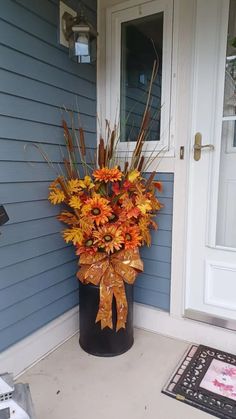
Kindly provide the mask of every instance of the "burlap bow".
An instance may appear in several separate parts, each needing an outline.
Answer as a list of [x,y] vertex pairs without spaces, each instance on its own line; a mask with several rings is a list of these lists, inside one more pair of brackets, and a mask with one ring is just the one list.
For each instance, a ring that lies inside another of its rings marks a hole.
[[109,256],[104,253],[97,253],[93,255],[81,254],[79,264],[80,262],[81,267],[77,274],[77,276],[82,283],[86,284],[91,283],[95,285],[100,285],[100,297],[99,308],[96,319],[96,322],[101,321],[101,328],[104,329],[106,327],[113,329],[112,314],[112,301],[114,296],[116,301],[117,315],[117,320],[116,331],[122,328],[125,328],[128,310],[128,305],[125,290],[124,281],[129,284],[133,284],[137,275],[137,273],[143,271],[143,263],[140,258],[139,251],[137,248],[133,250],[122,250]]

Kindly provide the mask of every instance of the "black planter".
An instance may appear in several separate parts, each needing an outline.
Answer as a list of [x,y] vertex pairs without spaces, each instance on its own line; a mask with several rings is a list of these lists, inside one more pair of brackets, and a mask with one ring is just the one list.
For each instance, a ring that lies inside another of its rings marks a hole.
[[79,281],[80,304],[79,306],[80,318],[79,317],[80,325],[80,337],[79,342],[82,349],[88,353],[97,356],[110,357],[122,354],[130,349],[133,344],[133,286],[125,284],[126,288],[126,295],[128,303],[128,313],[126,327],[124,330],[123,328],[116,332],[116,323],[117,319],[115,299],[113,297],[112,314],[114,329],[112,330],[106,327],[105,329],[101,330],[101,326],[100,322],[96,323],[95,322],[99,306],[99,286],[95,286],[91,284],[84,285]]

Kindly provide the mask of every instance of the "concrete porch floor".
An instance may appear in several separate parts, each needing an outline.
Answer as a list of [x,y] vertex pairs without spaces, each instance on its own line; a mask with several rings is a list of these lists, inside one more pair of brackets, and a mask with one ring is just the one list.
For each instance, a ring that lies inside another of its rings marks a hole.
[[140,330],[135,330],[135,343],[131,350],[120,356],[112,358],[100,358],[89,355],[80,348],[78,342],[78,336],[73,337],[59,348],[21,376],[18,381],[23,382],[29,382],[36,412],[37,419],[156,419],[201,419],[213,417],[201,411],[161,394],[161,389],[188,347],[187,343]]

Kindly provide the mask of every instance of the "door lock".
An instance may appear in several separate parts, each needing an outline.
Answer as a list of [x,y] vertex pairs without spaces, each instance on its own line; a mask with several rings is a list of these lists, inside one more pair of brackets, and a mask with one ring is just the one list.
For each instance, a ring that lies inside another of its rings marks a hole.
[[211,149],[209,150],[214,150],[214,145],[210,144],[202,145],[202,134],[198,132],[198,133],[195,134],[194,151],[194,159],[195,161],[199,161],[201,157],[201,150],[207,148]]

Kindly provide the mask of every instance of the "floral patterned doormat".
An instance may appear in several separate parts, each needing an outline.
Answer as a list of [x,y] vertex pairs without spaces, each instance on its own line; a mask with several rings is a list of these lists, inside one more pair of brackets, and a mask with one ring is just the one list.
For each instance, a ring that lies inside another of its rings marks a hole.
[[231,419],[236,418],[236,356],[219,350],[201,345],[192,345],[187,352],[172,376],[162,391],[163,393],[211,414],[216,417],[224,419]]

